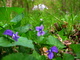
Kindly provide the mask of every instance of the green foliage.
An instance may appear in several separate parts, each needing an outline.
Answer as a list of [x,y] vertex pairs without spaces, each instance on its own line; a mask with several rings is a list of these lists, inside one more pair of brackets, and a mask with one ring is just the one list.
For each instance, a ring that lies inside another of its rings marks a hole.
[[64,48],[65,46],[56,38],[52,36],[49,36],[47,39],[46,43],[53,46],[57,46],[59,48]]
[[[46,52],[39,50],[41,49],[45,46],[49,48],[53,46],[55,46],[59,49],[58,52],[59,50],[58,54],[60,55],[56,55],[54,52],[55,55],[53,59],[51,60],[74,60],[74,58],[76,59],[80,59],[80,44],[76,44],[75,45],[76,41],[79,43],[80,36],[79,38],[80,32],[79,33],[79,35],[77,35],[77,39],[78,40],[72,38],[71,35],[74,36],[76,33],[77,32],[80,31],[80,10],[79,12],[80,8],[80,0],[32,0],[34,1],[30,0],[13,0],[12,3],[12,7],[6,7],[7,3],[6,4],[7,0],[1,0],[0,3],[0,54],[1,52],[0,60],[2,57],[2,60],[46,60],[49,58],[44,55],[42,55],[42,53],[46,53]],[[13,31],[14,32],[18,32],[20,37],[18,40],[18,41],[13,40],[12,37],[5,35],[3,35],[3,31],[7,29],[9,29]],[[44,27],[45,35],[43,36],[37,36],[37,32],[35,31],[35,27],[38,26],[42,25],[40,24],[44,25]],[[67,47],[68,46],[66,46],[56,38],[53,36],[57,33],[61,37],[63,41],[69,39],[70,43],[71,41],[72,43],[71,45]],[[47,6],[48,8],[48,10],[46,10],[46,9],[42,11],[38,10],[33,11],[32,8],[35,6],[33,5],[37,5],[39,4],[43,4]],[[73,50],[68,50],[71,52],[73,52],[74,56],[70,54],[66,53],[63,52],[66,51],[69,47]],[[57,28],[62,28],[59,31],[54,28],[57,27],[52,24],[54,24],[56,23],[60,26]],[[16,48],[19,53],[14,53],[14,52],[13,48],[14,46],[16,51]],[[66,24],[63,22],[67,22],[66,26],[67,27],[63,28],[63,26],[61,26]],[[5,49],[9,47],[11,49]],[[42,20],[42,21],[40,20],[41,18]],[[72,39],[72,40],[70,39],[71,37]],[[52,35],[51,33],[52,31]],[[15,7],[16,6],[18,7]],[[74,45],[73,43],[74,42]]]
[[20,27],[15,28],[15,30],[16,30],[21,33],[25,33],[30,29],[30,25],[28,23],[27,25]]
[[14,54],[10,54],[2,58],[2,60],[38,60],[35,58],[31,55],[27,55],[20,53],[16,53]]
[[64,54],[63,56],[63,60],[74,60],[74,56],[70,54]]
[[[2,58],[2,60],[46,60],[45,56],[41,56],[35,51],[33,51],[33,54],[28,54],[16,53],[10,54]],[[19,57],[19,58],[18,59],[18,57]]]
[[11,22],[16,23],[17,23],[22,20],[23,16],[22,12],[21,14],[18,15],[14,17],[11,21]]
[[77,55],[76,58],[80,58],[80,44],[71,44],[70,46],[75,54]]
[[23,12],[24,9],[23,8],[13,7],[0,7],[0,20],[8,20],[9,21],[10,20],[10,16],[12,12],[15,12],[19,14]]
[[33,51],[32,57],[33,56],[38,60],[46,60],[45,56],[43,56],[39,55],[36,51]]
[[76,58],[80,59],[80,52],[78,53],[76,53]]
[[67,36],[65,36],[66,30],[67,29],[63,29],[60,31],[58,31],[58,33],[62,39],[63,41],[67,39]]
[[[24,59],[24,55],[21,53],[17,53],[13,54],[10,54],[4,57],[2,60],[20,60]],[[17,58],[18,57],[20,58]]]
[[61,57],[57,57],[53,59],[51,60],[62,60],[62,58]]
[[80,44],[71,44],[70,46],[73,50],[75,53],[80,53]]
[[5,47],[17,46],[18,45],[31,48],[34,49],[34,44],[33,46],[32,40],[28,40],[28,39],[24,37],[21,37],[17,40],[19,41],[9,42],[11,41],[5,38],[1,37],[0,38],[0,46]]

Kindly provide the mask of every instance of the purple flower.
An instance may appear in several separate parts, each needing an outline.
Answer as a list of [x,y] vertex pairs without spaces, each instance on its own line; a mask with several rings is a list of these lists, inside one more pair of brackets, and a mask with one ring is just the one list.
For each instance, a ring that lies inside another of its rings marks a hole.
[[58,52],[58,50],[56,46],[54,46],[50,48],[51,49],[47,51],[48,53],[48,58],[51,59],[54,57],[54,53],[53,52],[59,53]]
[[6,32],[5,30],[3,34],[6,35],[13,36],[14,33],[10,30],[6,30]]
[[46,33],[43,31],[44,27],[42,24],[41,26],[37,26],[36,29],[37,32],[38,30],[37,35],[37,36],[44,35]]
[[19,35],[18,37],[18,32],[15,33],[17,34],[12,33],[14,32],[10,30],[6,30],[6,32],[5,30],[3,34],[6,35],[8,35],[12,37],[15,41],[18,41]]
[[16,41],[18,41],[19,35],[18,37],[18,32],[15,33],[17,34],[13,34],[12,38]]

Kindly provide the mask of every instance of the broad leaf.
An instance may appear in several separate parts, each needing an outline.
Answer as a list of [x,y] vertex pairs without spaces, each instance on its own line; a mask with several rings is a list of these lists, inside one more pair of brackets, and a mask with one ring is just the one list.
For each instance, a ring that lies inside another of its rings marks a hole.
[[24,55],[21,53],[17,53],[13,54],[10,54],[2,58],[2,60],[23,60],[24,59]]
[[20,53],[12,53],[14,54],[10,54],[2,58],[2,60],[38,60],[36,58],[31,55],[24,54]]
[[70,54],[64,54],[63,56],[63,60],[74,60],[74,56]]
[[78,53],[76,53],[77,58],[79,58],[80,60],[80,52]]
[[20,27],[14,29],[21,33],[24,33],[28,31],[30,27],[30,25],[28,23],[27,25]]
[[72,48],[72,50],[76,53],[80,53],[80,44],[72,44],[71,43],[70,48]]
[[11,12],[8,8],[2,7],[0,7],[0,20],[8,20],[10,18],[10,14]]
[[2,37],[0,37],[0,46],[5,47],[15,46],[18,45],[31,48],[34,49],[34,44],[33,46],[32,40],[28,40],[28,39],[24,37],[21,37],[17,40],[19,41],[15,41],[11,43],[10,40],[6,39]]
[[11,20],[11,22],[16,23],[22,20],[22,19],[24,15],[22,14],[20,14],[16,16]]
[[33,51],[32,57],[33,56],[38,60],[46,60],[46,57],[37,53],[36,51]]
[[51,59],[53,60],[62,60],[62,58],[60,57],[56,57],[56,58]]
[[62,31],[58,31],[59,36],[61,37],[63,41],[67,39],[67,36],[64,36],[65,32],[65,29],[60,30]]
[[49,36],[47,39],[46,43],[53,46],[57,46],[59,48],[64,48],[65,47],[58,39],[53,37],[54,36]]
[[10,19],[10,16],[11,12],[15,12],[19,14],[23,12],[24,9],[23,8],[13,7],[0,7],[0,20],[6,20]]
[[38,36],[36,42],[39,43],[45,44],[44,43],[46,40],[45,41],[43,36],[40,36],[39,38]]
[[19,14],[23,12],[24,8],[16,7],[9,7],[11,10]]
[[24,37],[20,37],[17,42],[14,42],[15,45],[21,45],[26,47],[33,48],[34,50],[34,46],[32,40],[28,40],[28,39]]

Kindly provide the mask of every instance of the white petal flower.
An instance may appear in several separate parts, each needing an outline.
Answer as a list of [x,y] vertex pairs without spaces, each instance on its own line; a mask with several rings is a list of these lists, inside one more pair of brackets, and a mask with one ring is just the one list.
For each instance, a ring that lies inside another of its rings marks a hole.
[[40,20],[41,21],[43,21],[42,17]]
[[33,10],[37,10],[38,8],[38,6],[37,5],[33,5],[35,6],[31,9]]
[[48,9],[48,7],[43,4],[38,4],[40,5],[34,5],[33,9],[31,10],[39,10],[37,9],[41,10]]

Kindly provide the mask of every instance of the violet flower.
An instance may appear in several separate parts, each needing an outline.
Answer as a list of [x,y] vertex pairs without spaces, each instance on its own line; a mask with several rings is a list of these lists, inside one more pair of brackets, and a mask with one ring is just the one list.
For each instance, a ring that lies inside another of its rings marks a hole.
[[38,36],[40,36],[45,34],[44,30],[43,32],[44,26],[42,24],[41,26],[37,26],[36,29],[37,32],[38,30],[37,35]]
[[6,35],[13,36],[14,33],[10,30],[6,30],[6,32],[5,30],[3,34]]
[[18,37],[18,32],[15,33],[17,34],[13,34],[12,38],[16,41],[18,41],[19,35]]
[[3,34],[6,35],[8,35],[12,37],[15,41],[18,41],[19,35],[18,37],[18,32],[15,33],[17,34],[12,33],[14,32],[10,30],[6,30],[6,32],[5,30]]
[[51,59],[54,57],[54,53],[53,52],[59,53],[58,52],[58,50],[56,46],[54,46],[50,48],[51,49],[47,51],[48,53],[48,58]]

